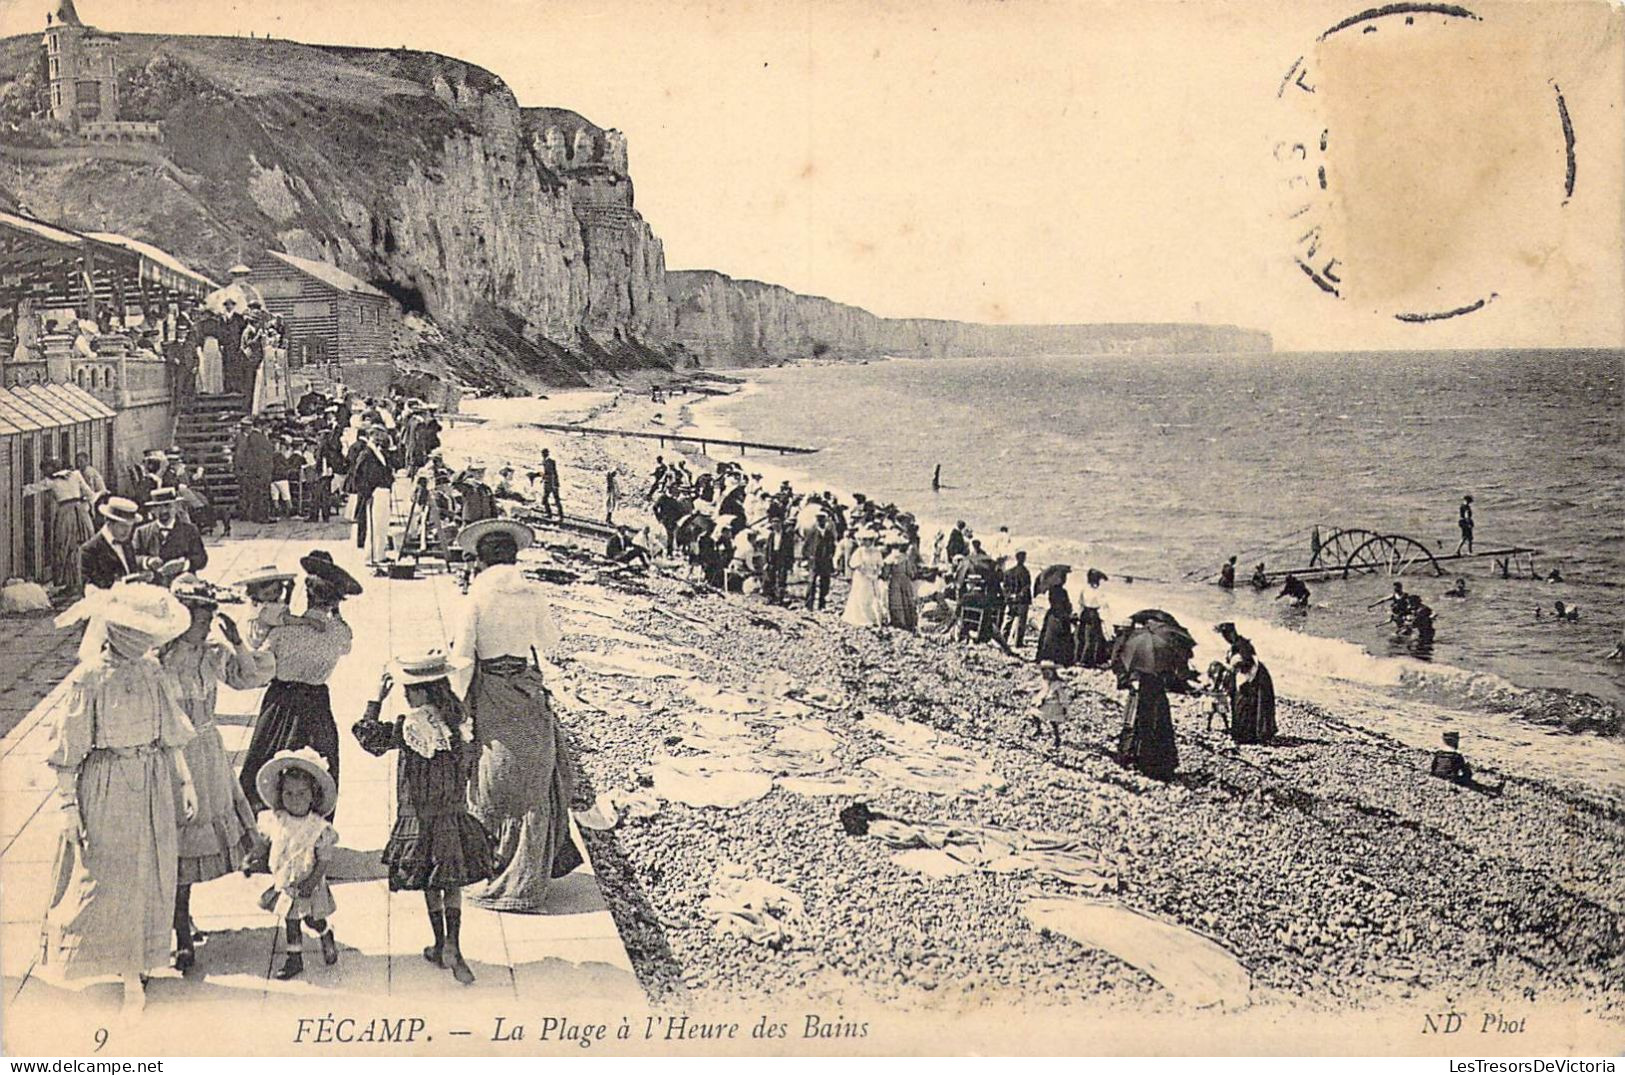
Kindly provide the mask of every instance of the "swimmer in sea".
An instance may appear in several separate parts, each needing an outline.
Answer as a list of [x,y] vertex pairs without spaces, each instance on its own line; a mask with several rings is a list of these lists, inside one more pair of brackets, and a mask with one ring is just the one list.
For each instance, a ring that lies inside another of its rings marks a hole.
[[1250,584],[1254,589],[1261,590],[1268,589],[1270,584],[1265,569],[1265,564],[1261,562],[1257,565],[1250,581]]
[[1311,594],[1309,588],[1294,575],[1290,574],[1286,578],[1282,589],[1276,596],[1275,601],[1285,596],[1292,599],[1291,608],[1304,609],[1309,606]]
[[1458,577],[1451,589],[1446,591],[1444,596],[1455,598],[1464,598],[1468,596],[1468,584],[1465,577]]
[[1554,603],[1554,614],[1557,619],[1576,623],[1579,619],[1579,611],[1577,607],[1566,607],[1564,602],[1560,600]]
[[1554,568],[1546,577],[1546,581],[1550,583],[1561,583],[1565,580],[1558,569]]

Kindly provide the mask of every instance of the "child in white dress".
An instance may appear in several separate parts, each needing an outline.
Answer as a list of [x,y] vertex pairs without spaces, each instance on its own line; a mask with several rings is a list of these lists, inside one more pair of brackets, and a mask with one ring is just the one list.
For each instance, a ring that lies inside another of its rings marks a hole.
[[[301,922],[318,934],[325,964],[332,965],[339,959],[336,941],[328,919],[337,909],[325,875],[338,842],[337,833],[324,815],[331,811],[337,790],[322,757],[309,747],[294,751],[281,751],[263,765],[255,778],[259,795],[271,807],[258,814],[257,825],[273,884],[260,897],[261,908],[275,913],[283,924],[285,960],[274,976],[285,981],[303,973]],[[244,864],[245,876],[251,871],[251,865]]]
[[1051,661],[1040,662],[1041,684],[1033,699],[1030,708],[1034,724],[1033,737],[1042,736],[1043,724],[1047,721],[1050,726],[1054,747],[1058,749],[1061,745],[1060,726],[1067,721],[1070,701],[1069,689],[1059,676],[1057,665]]

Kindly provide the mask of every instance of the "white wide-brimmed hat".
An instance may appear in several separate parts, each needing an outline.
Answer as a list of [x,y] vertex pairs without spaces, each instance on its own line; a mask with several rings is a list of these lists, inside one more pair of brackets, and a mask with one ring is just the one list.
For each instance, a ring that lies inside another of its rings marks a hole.
[[92,587],[86,596],[59,615],[54,623],[60,629],[88,620],[105,625],[116,625],[149,636],[154,647],[166,644],[183,634],[191,625],[191,613],[168,589],[145,582],[120,582],[105,591]]
[[500,518],[482,520],[469,524],[458,533],[455,540],[456,545],[466,553],[476,553],[479,540],[494,533],[505,533],[511,535],[519,551],[528,548],[535,542],[535,535],[530,527],[516,520]]
[[266,584],[291,581],[296,577],[294,572],[284,570],[273,564],[268,564],[255,569],[248,574],[237,580],[236,585],[245,588],[250,588]]
[[391,663],[391,671],[398,685],[420,684],[450,677],[466,670],[473,663],[468,657],[450,655],[439,648],[422,653],[402,656]]
[[274,810],[280,808],[280,785],[283,774],[290,769],[298,769],[308,774],[316,786],[316,796],[312,806],[313,812],[324,815],[330,813],[336,799],[336,785],[328,769],[326,761],[313,748],[305,747],[296,751],[286,750],[277,753],[261,767],[255,778],[255,785],[261,800]]

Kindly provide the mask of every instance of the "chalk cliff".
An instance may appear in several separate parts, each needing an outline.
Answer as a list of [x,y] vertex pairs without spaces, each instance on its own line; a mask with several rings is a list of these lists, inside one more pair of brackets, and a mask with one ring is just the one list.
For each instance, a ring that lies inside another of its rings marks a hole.
[[757,364],[814,356],[1002,354],[1135,348],[1203,350],[1260,345],[1246,334],[1197,326],[1066,326],[1031,328],[880,319],[858,308],[710,272],[666,272],[663,245],[637,210],[625,138],[566,109],[521,107],[501,78],[472,64],[431,53],[318,46],[279,40],[123,34],[118,47],[120,119],[158,122],[162,146],[80,146],[37,117],[43,85],[38,35],[0,40],[0,153],[10,186],[29,213],[74,227],[118,231],[166,248],[215,277],[262,247],[330,261],[385,290],[434,330],[401,339],[400,359],[447,366],[482,386],[576,384],[608,374],[676,366]]
[[1271,339],[1266,333],[1232,327],[1174,323],[1021,325],[1017,324],[981,324],[929,319],[886,319],[855,307],[752,280],[737,280],[715,271],[676,270],[666,273],[673,321],[672,337],[686,349],[718,364],[751,365],[811,357],[853,358],[883,355],[919,357],[1056,355],[1114,353],[1187,353],[1271,350]]

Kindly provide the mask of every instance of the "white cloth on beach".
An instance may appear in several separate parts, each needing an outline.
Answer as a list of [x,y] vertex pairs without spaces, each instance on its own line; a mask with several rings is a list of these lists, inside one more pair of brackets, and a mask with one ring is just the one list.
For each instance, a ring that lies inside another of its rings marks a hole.
[[870,820],[868,833],[901,852],[892,858],[895,863],[939,877],[975,870],[998,873],[1027,872],[1052,878],[1098,894],[1117,889],[1117,872],[1102,855],[1084,846],[1082,839],[1073,835],[1009,830],[993,826],[959,822],[939,823],[909,822],[890,819]]
[[1251,979],[1248,970],[1228,950],[1196,931],[1155,918],[1115,903],[1078,899],[1035,899],[1024,906],[1023,913],[1034,927],[1071,938],[1084,946],[1102,950],[1146,973],[1181,1001],[1196,1007],[1222,1006],[1232,1010],[1244,1007],[1250,1002]]
[[578,651],[570,658],[584,669],[604,675],[651,679],[666,678],[690,679],[695,677],[695,673],[687,669],[665,664],[654,659],[659,653],[652,651],[634,651],[626,649],[617,649],[605,654],[588,651]]
[[709,896],[702,904],[702,909],[721,932],[739,935],[751,941],[777,948],[793,944],[806,930],[804,902],[791,891],[754,875],[744,866],[724,862],[713,877]]
[[684,803],[690,806],[732,808],[765,796],[773,787],[773,777],[754,768],[749,756],[707,754],[695,757],[656,756],[651,769],[654,793],[662,799]]

